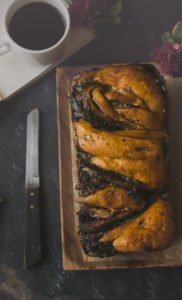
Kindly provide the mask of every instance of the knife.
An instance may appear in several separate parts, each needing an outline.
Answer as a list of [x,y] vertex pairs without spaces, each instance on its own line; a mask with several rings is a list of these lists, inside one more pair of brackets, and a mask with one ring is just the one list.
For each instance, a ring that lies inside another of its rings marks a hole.
[[24,269],[28,269],[36,264],[40,261],[42,256],[41,241],[40,227],[39,204],[39,188],[40,184],[39,173],[39,113],[38,109],[34,109],[28,114],[27,121],[27,131],[26,154],[26,165],[25,188],[26,201],[25,210],[25,227],[24,250]]

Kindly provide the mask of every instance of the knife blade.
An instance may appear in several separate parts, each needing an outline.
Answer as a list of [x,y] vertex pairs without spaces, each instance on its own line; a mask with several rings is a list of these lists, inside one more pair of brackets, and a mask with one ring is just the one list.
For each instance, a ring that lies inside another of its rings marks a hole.
[[26,164],[25,187],[25,195],[26,199],[25,210],[25,227],[24,250],[24,268],[27,269],[33,266],[38,263],[41,259],[42,255],[41,242],[40,226],[39,203],[39,188],[40,184],[39,173],[39,112],[37,108],[29,112],[27,119],[27,130],[26,153]]

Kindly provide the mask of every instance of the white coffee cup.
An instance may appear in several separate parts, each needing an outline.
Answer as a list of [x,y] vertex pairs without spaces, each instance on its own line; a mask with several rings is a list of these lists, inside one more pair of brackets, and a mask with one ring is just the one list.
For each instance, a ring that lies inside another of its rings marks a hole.
[[[45,65],[46,64],[50,64],[54,62],[60,58],[64,51],[67,42],[68,42],[70,27],[70,18],[68,10],[65,3],[61,0],[14,0],[7,8],[4,13],[3,18],[3,36],[0,40],[0,55],[4,55],[10,51],[14,50],[18,54],[23,55],[28,60],[35,60],[41,64]],[[11,37],[8,31],[8,27],[11,19],[17,10],[27,4],[34,3],[36,2],[41,2],[49,4],[55,7],[60,13],[62,17],[65,24],[65,29],[64,34],[60,40],[55,44],[49,48],[41,50],[32,50],[24,48],[17,44]]]

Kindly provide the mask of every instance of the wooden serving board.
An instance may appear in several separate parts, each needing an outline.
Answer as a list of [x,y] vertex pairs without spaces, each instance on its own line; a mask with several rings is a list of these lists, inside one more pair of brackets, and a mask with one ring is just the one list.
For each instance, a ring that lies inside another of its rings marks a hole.
[[104,258],[97,258],[89,257],[83,253],[77,232],[77,218],[76,214],[77,206],[75,201],[78,196],[74,191],[74,186],[76,179],[76,172],[74,148],[72,142],[72,128],[70,116],[70,111],[68,95],[68,89],[70,81],[74,74],[89,67],[82,68],[57,68],[57,106],[58,128],[59,156],[60,184],[61,235],[62,237],[62,250],[63,268],[66,270],[83,270],[106,269],[135,268],[174,266],[182,266],[182,154],[182,78],[175,79],[171,78],[166,79],[169,97],[169,114],[170,156],[169,171],[170,175],[169,182],[169,198],[174,209],[177,222],[177,232],[173,243],[167,250],[137,254],[122,254],[114,257]]

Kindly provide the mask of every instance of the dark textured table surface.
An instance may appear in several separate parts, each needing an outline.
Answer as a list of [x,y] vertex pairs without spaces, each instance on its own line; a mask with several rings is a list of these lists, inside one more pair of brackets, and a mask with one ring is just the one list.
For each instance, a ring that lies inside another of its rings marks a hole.
[[[106,299],[113,300],[117,299],[128,300],[138,299],[147,300],[171,299],[175,300],[182,299],[182,287],[181,282],[182,268],[145,269],[141,270],[127,270],[72,272],[63,271],[61,261],[60,225],[59,204],[59,187],[56,109],[56,95],[55,74],[54,70],[38,82],[6,103],[0,103],[0,196],[7,201],[0,207],[0,300],[59,300]],[[150,53],[153,48],[160,43],[160,36],[164,31],[169,29],[181,18],[182,6],[181,0],[129,0],[125,0],[123,11],[123,24],[120,28],[112,28],[100,36],[93,42],[70,59],[65,62],[66,66],[70,65],[74,66],[81,65],[98,64],[122,62],[145,61],[150,60]],[[41,209],[43,225],[43,238],[44,258],[41,264],[28,271],[23,271],[22,267],[23,257],[24,207],[25,146],[26,132],[26,121],[27,113],[36,106],[39,108],[41,113],[41,159],[40,163],[41,177]],[[125,24],[132,21],[133,25]]]

